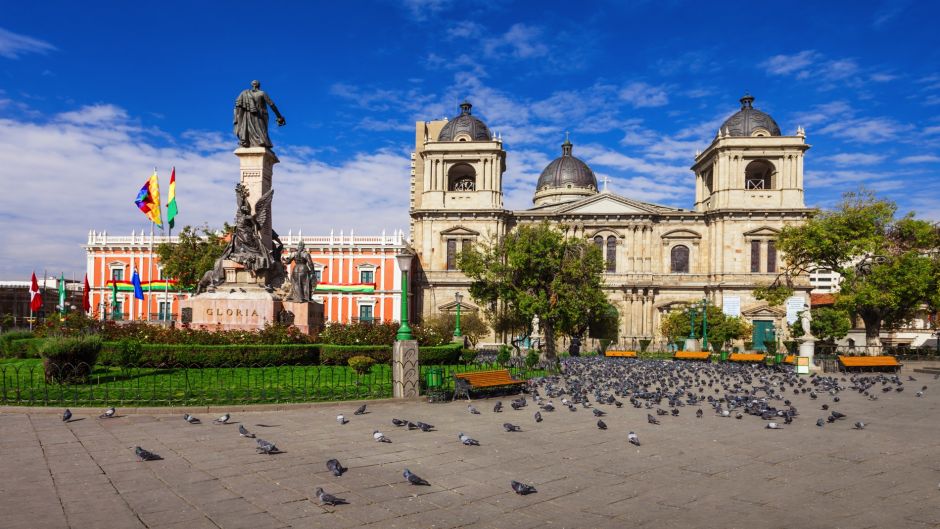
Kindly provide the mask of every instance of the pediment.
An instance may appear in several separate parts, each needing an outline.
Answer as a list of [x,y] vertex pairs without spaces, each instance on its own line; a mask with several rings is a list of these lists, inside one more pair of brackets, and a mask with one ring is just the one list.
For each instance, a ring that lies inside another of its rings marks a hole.
[[665,233],[662,236],[663,239],[682,239],[686,240],[691,239],[701,239],[701,235],[694,231],[680,228],[681,229],[675,229]]
[[745,309],[741,311],[742,316],[750,318],[760,317],[777,318],[785,316],[786,312],[783,310],[772,307],[766,304],[758,304]]
[[781,231],[767,226],[763,226],[758,228],[748,231],[743,234],[746,237],[777,237]]
[[565,207],[559,208],[556,212],[567,214],[586,214],[590,215],[594,214],[617,215],[644,215],[658,212],[655,208],[641,202],[634,201],[608,193],[603,193],[577,201]]
[[474,230],[461,226],[455,226],[439,232],[444,236],[478,236],[481,234]]
[[[458,303],[455,301],[449,301],[449,302],[442,304],[438,306],[438,311],[442,313],[455,313]],[[465,301],[460,303],[461,312],[477,312],[479,308],[474,305],[470,304]]]

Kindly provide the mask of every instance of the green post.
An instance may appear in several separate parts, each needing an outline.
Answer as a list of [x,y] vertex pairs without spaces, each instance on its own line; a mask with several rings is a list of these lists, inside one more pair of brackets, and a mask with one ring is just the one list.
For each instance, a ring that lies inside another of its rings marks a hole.
[[412,258],[412,254],[405,252],[396,256],[399,266],[402,271],[401,286],[402,295],[401,304],[401,323],[396,336],[397,341],[402,341],[413,340],[412,330],[408,324],[408,311],[407,294],[408,272]]
[[689,306],[690,328],[690,332],[688,338],[691,339],[695,339],[694,324],[695,310],[694,306]]
[[703,350],[708,351],[707,316],[707,300],[703,298],[702,302],[703,324]]
[[462,294],[458,292],[454,295],[457,303],[456,308],[456,322],[455,329],[453,335],[456,338],[461,338],[462,334],[460,324]]

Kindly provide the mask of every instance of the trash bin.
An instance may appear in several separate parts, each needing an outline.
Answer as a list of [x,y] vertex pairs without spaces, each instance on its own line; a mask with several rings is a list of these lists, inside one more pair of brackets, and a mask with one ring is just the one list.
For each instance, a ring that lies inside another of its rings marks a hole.
[[443,372],[441,368],[431,368],[427,371],[426,378],[426,385],[428,389],[439,388],[442,384]]
[[775,356],[775,363],[779,365],[783,363],[785,357],[785,353],[776,353]]
[[729,353],[726,351],[721,351],[719,354],[721,363],[722,362],[727,362],[729,357]]

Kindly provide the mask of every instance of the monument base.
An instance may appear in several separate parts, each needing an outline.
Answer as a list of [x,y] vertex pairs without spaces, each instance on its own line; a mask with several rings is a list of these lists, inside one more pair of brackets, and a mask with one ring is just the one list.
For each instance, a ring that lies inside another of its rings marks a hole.
[[324,325],[324,311],[323,304],[311,301],[309,302],[304,302],[282,301],[283,311],[280,322],[292,324],[305,334],[310,334],[321,331]]
[[814,365],[815,339],[808,339],[800,342],[799,347],[799,356],[809,358],[809,367],[810,371],[820,371],[821,367]]
[[687,338],[684,345],[684,351],[691,352],[702,352],[701,343],[699,339]]
[[397,340],[393,343],[392,362],[392,372],[393,398],[415,398],[419,396],[419,365],[418,344],[416,340]]
[[275,299],[273,295],[253,285],[241,286],[232,286],[224,284],[216,288],[216,292],[207,292],[183,301],[180,306],[184,309],[191,308],[192,318],[190,325],[195,328],[204,327],[211,330],[217,329],[226,330],[255,330],[263,328],[267,324],[277,322],[280,314],[283,310],[283,303]]

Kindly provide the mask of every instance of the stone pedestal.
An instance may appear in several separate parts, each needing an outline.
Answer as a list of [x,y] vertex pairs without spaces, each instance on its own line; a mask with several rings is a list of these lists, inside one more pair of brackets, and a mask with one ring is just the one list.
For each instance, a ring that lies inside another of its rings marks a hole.
[[684,351],[691,352],[700,352],[702,351],[701,347],[701,343],[699,339],[687,338],[684,345]]
[[[252,208],[252,213],[256,213],[254,209],[256,201],[265,193],[272,188],[273,166],[280,161],[272,150],[262,147],[240,147],[233,152],[240,160],[240,181],[248,190],[248,201]],[[261,227],[261,235],[265,248],[271,248],[272,216],[269,211],[265,225]]]
[[[291,320],[291,324],[295,326],[301,331],[307,334],[322,330],[324,323],[324,311],[322,303],[312,302],[303,302],[283,301],[282,304],[285,316]],[[286,319],[281,322],[287,323]]]
[[216,292],[205,293],[181,302],[182,308],[192,308],[192,326],[196,328],[205,327],[211,330],[217,329],[228,330],[255,330],[263,328],[266,324],[278,321],[278,317],[283,308],[282,302],[277,300],[269,293],[253,284],[244,284],[240,286],[226,283],[217,287]]
[[395,341],[393,345],[392,360],[392,374],[393,398],[415,398],[419,396],[419,386],[420,373],[417,340],[406,340],[404,341]]
[[815,339],[810,338],[801,340],[799,347],[799,356],[809,358],[809,365],[810,371],[819,371],[822,369],[815,365],[814,361]]

